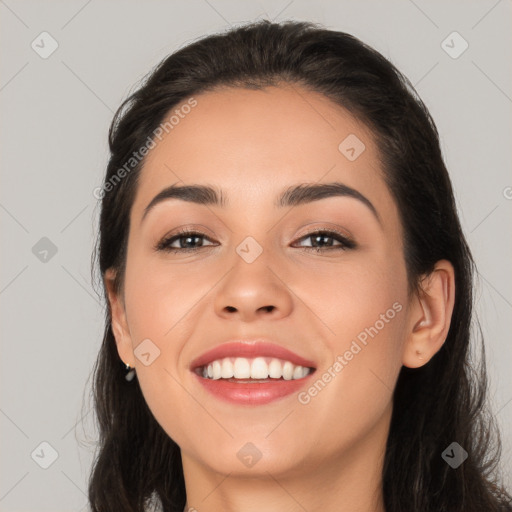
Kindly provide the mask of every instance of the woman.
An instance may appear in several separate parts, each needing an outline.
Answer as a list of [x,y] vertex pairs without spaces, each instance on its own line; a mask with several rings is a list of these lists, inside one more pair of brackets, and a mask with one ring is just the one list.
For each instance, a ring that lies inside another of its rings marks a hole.
[[97,255],[108,306],[103,344],[95,369],[94,393],[101,440],[88,491],[93,511],[193,510],[204,511],[316,510],[329,511],[511,511],[510,497],[493,473],[499,459],[499,436],[485,414],[485,368],[474,371],[469,351],[474,266],[458,217],[434,122],[405,77],[381,55],[351,35],[299,22],[276,24],[264,21],[198,40],[165,59],[117,112],[110,131],[111,156],[103,187],[98,192],[102,205]]

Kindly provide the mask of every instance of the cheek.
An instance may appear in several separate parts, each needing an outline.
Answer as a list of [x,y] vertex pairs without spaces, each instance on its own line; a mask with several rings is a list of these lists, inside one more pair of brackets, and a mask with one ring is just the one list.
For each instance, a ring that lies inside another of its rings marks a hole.
[[[203,272],[189,268],[185,271],[185,266],[176,265],[172,266],[161,261],[154,261],[147,257],[135,255],[130,262],[126,274],[126,301],[127,313],[134,346],[145,338],[151,338],[161,349],[166,349],[168,340],[176,338],[178,333],[184,334],[183,330],[188,323],[187,316],[200,299],[211,289],[211,285]],[[172,346],[173,350],[178,350],[179,346]]]
[[[405,308],[399,301],[390,302],[393,297],[383,294],[379,297],[374,296],[370,303],[362,296],[352,295],[352,308],[346,308],[351,312],[337,315],[337,322],[332,321],[337,335],[324,338],[329,341],[330,361],[326,361],[311,384],[299,397],[299,401],[304,410],[302,415],[297,415],[304,423],[304,427],[312,437],[320,440],[317,449],[326,454],[334,447],[342,450],[346,447],[353,446],[370,434],[378,425],[382,427],[381,419],[386,415],[391,415],[393,392],[401,366],[401,348],[405,324],[403,320]],[[380,319],[382,313],[385,320]]]
[[342,262],[331,265],[318,265],[297,273],[291,287],[314,313],[310,320],[325,327],[325,340],[329,342],[332,352],[348,349],[347,344],[361,334],[359,338],[362,342],[371,336],[368,331],[383,340],[379,345],[384,351],[390,348],[387,344],[394,341],[402,326],[401,321],[407,298],[407,279],[404,263],[399,255],[388,252],[367,251],[348,255]]
[[340,421],[348,430],[355,433],[368,427],[381,416],[390,403],[392,394],[401,365],[401,355],[406,325],[405,318],[407,294],[407,283],[405,269],[399,258],[393,258],[388,254],[384,256],[368,255],[368,258],[355,258],[345,267],[340,266],[336,272],[316,273],[309,280],[304,277],[302,290],[297,294],[306,297],[307,304],[321,320],[324,341],[328,346],[329,360],[324,361],[313,390],[306,390],[304,402],[310,401],[315,416],[332,425],[334,432]]
[[[181,384],[188,369],[180,367],[183,362],[181,355],[183,348],[196,327],[196,322],[192,321],[194,314],[194,307],[211,288],[204,274],[178,270],[158,263],[150,264],[141,257],[135,255],[131,260],[126,272],[126,305],[132,343],[137,359],[137,377],[146,402],[158,422],[172,439],[178,442],[191,436],[191,431],[202,430],[195,425],[176,419],[190,417],[190,408],[198,406]],[[200,410],[195,412],[199,417],[204,411]]]

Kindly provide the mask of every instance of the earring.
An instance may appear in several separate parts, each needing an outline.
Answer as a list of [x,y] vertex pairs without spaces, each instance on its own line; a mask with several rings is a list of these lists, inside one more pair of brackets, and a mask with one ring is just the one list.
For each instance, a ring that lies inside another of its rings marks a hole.
[[132,381],[135,376],[135,368],[131,368],[130,365],[126,364],[125,365],[126,369],[127,373],[126,372],[125,378],[128,382]]

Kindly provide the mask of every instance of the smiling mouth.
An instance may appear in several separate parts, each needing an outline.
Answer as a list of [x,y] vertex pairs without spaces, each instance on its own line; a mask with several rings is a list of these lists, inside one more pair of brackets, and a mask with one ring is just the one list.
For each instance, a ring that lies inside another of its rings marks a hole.
[[227,357],[215,360],[205,365],[200,366],[194,369],[194,372],[201,377],[208,380],[220,380],[242,384],[252,384],[285,381],[298,380],[305,378],[315,371],[315,368],[298,365],[286,360],[273,357],[260,357],[255,358],[233,357]]

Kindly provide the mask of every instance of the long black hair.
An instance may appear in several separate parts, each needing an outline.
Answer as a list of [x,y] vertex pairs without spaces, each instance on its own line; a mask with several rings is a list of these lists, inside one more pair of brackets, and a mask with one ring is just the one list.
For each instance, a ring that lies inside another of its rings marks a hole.
[[[458,218],[451,183],[441,153],[437,128],[427,109],[406,77],[379,53],[352,35],[304,22],[272,23],[264,20],[199,39],[164,59],[116,112],[109,131],[110,158],[101,192],[101,215],[95,256],[102,278],[109,267],[116,271],[115,289],[122,294],[131,208],[144,159],[133,161],[133,155],[151,139],[172,108],[194,96],[219,86],[260,89],[285,82],[317,92],[345,108],[369,127],[375,139],[385,180],[398,207],[404,234],[404,251],[410,292],[418,291],[421,277],[430,273],[438,260],[447,259],[454,265],[456,295],[451,325],[445,344],[425,366],[415,369],[402,367],[394,392],[392,417],[383,470],[383,490],[386,512],[472,512],[512,510],[511,497],[498,482],[501,447],[499,432],[487,410],[485,356],[483,345],[479,364],[470,343],[474,329],[472,313],[474,264]],[[99,445],[87,490],[93,512],[141,512],[157,505],[167,512],[182,512],[186,499],[180,449],[156,421],[145,402],[137,379],[127,383],[124,368],[117,352],[107,294],[103,286],[106,307],[104,339],[93,373],[93,396],[99,431]],[[445,461],[441,454],[455,441],[470,455],[456,470]]]

